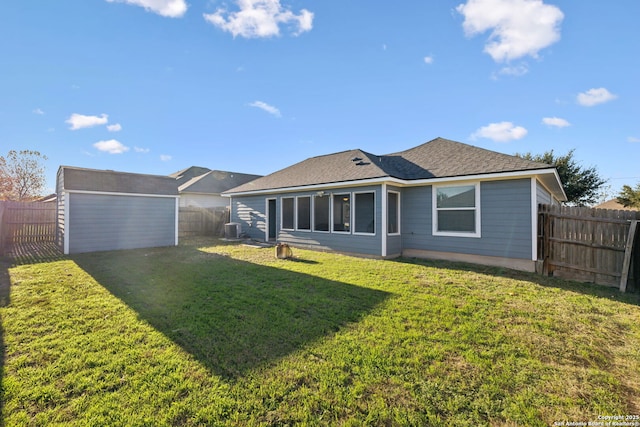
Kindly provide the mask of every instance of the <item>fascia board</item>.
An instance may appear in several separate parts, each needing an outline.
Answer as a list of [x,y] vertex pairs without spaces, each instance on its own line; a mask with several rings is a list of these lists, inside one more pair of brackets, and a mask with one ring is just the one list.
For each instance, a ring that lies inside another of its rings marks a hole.
[[120,196],[143,197],[168,198],[175,198],[177,199],[181,196],[179,194],[173,195],[152,194],[138,193],[109,192],[94,191],[82,190],[71,190],[65,189],[64,192],[67,193],[82,194],[105,195]]
[[372,185],[385,183],[395,185],[401,187],[406,187],[430,185],[445,182],[476,181],[481,180],[485,181],[498,180],[502,180],[512,178],[525,178],[540,175],[553,174],[559,184],[561,182],[555,168],[547,168],[545,169],[530,170],[496,173],[456,176],[450,177],[432,178],[413,180],[407,180],[391,177],[384,177],[361,180],[347,181],[337,183],[317,184],[302,186],[298,186],[231,193],[221,193],[222,196],[227,197],[282,193],[289,192],[321,190],[350,187]]

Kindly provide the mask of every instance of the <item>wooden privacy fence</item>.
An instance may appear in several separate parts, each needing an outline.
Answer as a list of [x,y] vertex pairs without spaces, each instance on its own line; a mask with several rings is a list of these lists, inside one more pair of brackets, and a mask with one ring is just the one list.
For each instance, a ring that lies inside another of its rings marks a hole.
[[179,237],[199,236],[224,236],[224,224],[229,223],[229,210],[226,208],[209,208],[187,207],[179,207],[178,233]]
[[55,241],[56,225],[56,203],[29,202],[14,202],[2,201],[0,204],[0,254],[5,254],[12,248],[19,245],[38,243],[50,243]]
[[625,292],[628,282],[637,289],[640,282],[640,234],[638,224],[640,217],[640,211],[609,210],[563,206],[539,205],[538,216],[538,260],[543,262],[543,273],[575,280],[591,282],[608,286],[618,287]]

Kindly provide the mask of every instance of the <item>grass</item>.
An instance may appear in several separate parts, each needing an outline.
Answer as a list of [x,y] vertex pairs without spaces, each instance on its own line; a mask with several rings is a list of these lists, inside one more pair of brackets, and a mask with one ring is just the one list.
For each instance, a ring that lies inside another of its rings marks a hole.
[[614,290],[501,269],[408,259],[381,261],[294,249],[294,260],[276,260],[272,250],[201,240],[177,247],[87,254],[38,263],[6,265],[0,273],[7,275],[11,286],[0,287],[0,310],[2,421],[5,425],[470,425],[547,425],[564,421],[595,421],[599,415],[640,415],[640,300],[638,295],[622,295]]

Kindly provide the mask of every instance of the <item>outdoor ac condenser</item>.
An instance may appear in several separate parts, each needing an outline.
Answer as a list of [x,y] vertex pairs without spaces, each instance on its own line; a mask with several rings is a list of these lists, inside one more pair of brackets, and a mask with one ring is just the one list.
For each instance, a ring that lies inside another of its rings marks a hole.
[[239,223],[228,223],[226,224],[225,225],[225,238],[230,239],[238,239],[240,238],[241,230],[241,224]]

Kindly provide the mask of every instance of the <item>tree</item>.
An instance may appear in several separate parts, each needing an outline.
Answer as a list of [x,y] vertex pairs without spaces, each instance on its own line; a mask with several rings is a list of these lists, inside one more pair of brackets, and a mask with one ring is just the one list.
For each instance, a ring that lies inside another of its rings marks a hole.
[[556,156],[553,150],[543,153],[545,154],[532,155],[531,153],[521,154],[516,153],[516,156],[529,160],[545,163],[556,167],[559,176],[563,184],[567,200],[565,203],[580,206],[592,205],[596,202],[598,195],[598,191],[607,181],[600,177],[595,167],[585,168],[581,167],[573,157],[575,149],[571,149],[567,154],[560,156]]
[[626,207],[635,208],[640,208],[640,182],[633,188],[627,185],[623,185],[622,189],[617,198],[618,203],[619,203]]
[[46,156],[37,151],[29,150],[10,150],[6,157],[0,156],[0,200],[30,200],[40,196],[45,184],[45,166],[40,162],[48,160]]

